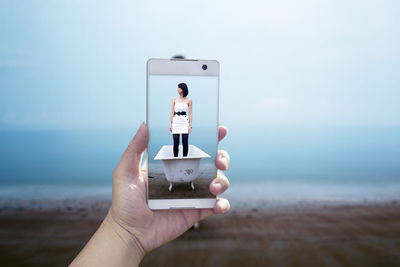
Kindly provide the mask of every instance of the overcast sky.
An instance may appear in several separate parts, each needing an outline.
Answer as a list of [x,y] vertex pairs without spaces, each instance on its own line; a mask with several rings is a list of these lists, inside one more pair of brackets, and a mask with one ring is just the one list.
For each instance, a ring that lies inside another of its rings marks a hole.
[[268,1],[43,1],[3,1],[0,6],[0,127],[22,126],[29,128],[71,128],[137,125],[145,119],[145,65],[148,58],[166,58],[180,53],[190,58],[216,59],[221,63],[220,123],[228,125],[254,124],[259,126],[271,124],[310,125],[400,125],[400,1],[354,1],[334,0],[330,1],[290,0]]

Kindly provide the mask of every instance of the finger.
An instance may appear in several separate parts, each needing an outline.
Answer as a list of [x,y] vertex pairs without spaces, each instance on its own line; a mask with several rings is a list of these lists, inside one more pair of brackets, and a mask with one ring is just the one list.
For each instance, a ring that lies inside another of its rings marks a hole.
[[230,210],[230,204],[228,200],[224,198],[218,198],[217,196],[217,200],[216,203],[214,207],[214,212],[218,214],[223,214]]
[[[194,209],[186,210],[186,213],[190,213],[185,217],[187,217],[188,223],[190,226],[197,222],[202,220],[212,215],[217,214],[221,214],[225,213],[230,210],[230,205],[228,200],[224,198],[222,198],[216,197],[216,202],[213,208],[201,209]],[[177,210],[176,212],[182,212],[185,210],[181,210],[179,211]]]
[[134,138],[133,138],[124,152],[118,165],[116,169],[116,172],[122,175],[139,176],[139,169],[142,156],[143,153],[148,144],[148,129],[147,125],[143,122],[137,132]]
[[219,172],[217,176],[210,184],[209,189],[212,194],[217,195],[221,194],[227,190],[229,188],[230,184],[228,178],[221,172]]
[[215,164],[218,169],[223,170],[227,170],[230,162],[230,157],[228,153],[224,150],[218,150],[217,156],[215,160]]
[[141,168],[140,168],[142,172],[147,172],[147,156],[145,159],[144,157],[144,161],[142,157],[142,159]]
[[220,141],[227,135],[228,129],[226,126],[219,126],[218,129],[218,141]]

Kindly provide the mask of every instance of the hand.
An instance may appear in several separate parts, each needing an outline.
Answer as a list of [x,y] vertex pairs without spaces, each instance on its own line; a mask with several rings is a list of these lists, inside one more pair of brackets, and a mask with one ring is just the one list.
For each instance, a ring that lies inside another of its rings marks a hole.
[[169,129],[171,133],[172,131],[172,124],[170,124]]
[[[140,170],[141,161],[144,151],[148,144],[148,129],[146,124],[142,123],[135,136],[123,154],[119,163],[113,173],[113,181],[112,204],[109,212],[111,219],[119,229],[129,235],[137,245],[143,256],[146,253],[174,239],[183,233],[197,222],[213,214],[221,214],[227,212],[230,208],[229,201],[223,198],[218,197],[214,208],[206,209],[155,210],[153,211],[148,208],[146,201],[147,177],[147,169]],[[224,192],[229,186],[229,181],[222,173],[218,172],[217,176],[210,184],[210,192],[216,196]],[[217,168],[221,170],[227,170],[230,161],[230,157],[226,151],[220,150],[217,155],[215,163]],[[223,139],[227,133],[227,127],[220,126],[218,130],[219,141]]]
[[189,135],[192,131],[192,126],[189,126],[188,131]]
[[[109,266],[138,266],[140,262],[146,253],[171,240],[182,234],[196,222],[216,213],[226,213],[230,207],[229,203],[226,199],[218,198],[213,209],[158,210],[152,212],[148,207],[146,202],[147,172],[146,168],[140,171],[139,168],[144,151],[148,143],[148,127],[143,123],[133,139],[128,146],[113,173],[112,204],[106,217],[89,241],[69,266],[94,266],[98,267]],[[218,171],[217,177],[210,184],[210,191],[215,195],[223,193],[229,186],[229,180]],[[219,151],[215,161],[217,169],[226,170],[229,164],[230,158],[226,151]],[[219,141],[223,139],[227,133],[227,128],[220,126],[218,130]]]

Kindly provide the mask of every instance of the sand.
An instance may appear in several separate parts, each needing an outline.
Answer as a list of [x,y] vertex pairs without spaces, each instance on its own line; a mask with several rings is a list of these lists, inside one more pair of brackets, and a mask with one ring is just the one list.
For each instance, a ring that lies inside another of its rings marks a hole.
[[[213,216],[201,222],[199,229],[191,229],[175,240],[147,254],[140,266],[318,266],[400,266],[400,204],[395,203],[359,205],[311,205],[263,206],[250,208],[238,207],[226,214]],[[109,202],[94,200],[67,200],[47,206],[40,202],[30,203],[11,202],[0,208],[0,266],[67,266],[96,230],[107,211]]]

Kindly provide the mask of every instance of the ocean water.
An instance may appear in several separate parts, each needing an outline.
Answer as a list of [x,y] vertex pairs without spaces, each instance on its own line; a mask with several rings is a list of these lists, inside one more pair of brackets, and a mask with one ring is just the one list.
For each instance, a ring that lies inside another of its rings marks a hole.
[[392,183],[400,183],[400,127],[305,127],[272,126],[259,129],[248,127],[244,127],[231,134],[231,139],[222,145],[228,150],[232,157],[230,169],[230,174],[234,176],[234,180],[241,183],[256,181],[269,181],[302,182],[320,184],[337,184],[341,185],[356,184],[373,184],[377,186]]
[[[270,126],[262,128],[251,126],[230,126],[228,136],[219,144],[220,148],[228,151],[231,157],[231,163],[228,170],[224,172],[230,180],[231,186],[226,195],[233,199],[266,198],[285,201],[296,200],[383,200],[397,199],[400,195],[400,127],[389,126],[359,127],[318,127]],[[123,152],[137,129],[128,129],[65,130],[20,130],[0,129],[0,199],[58,195],[80,195],[111,192],[111,175]],[[42,189],[38,195],[38,186]]]
[[126,146],[135,133],[131,130],[111,130],[97,129],[95,130],[69,131],[59,130],[37,130],[33,131],[21,130],[6,130],[0,131],[0,184],[7,185],[82,185],[111,185],[111,173],[119,161],[122,154]]

